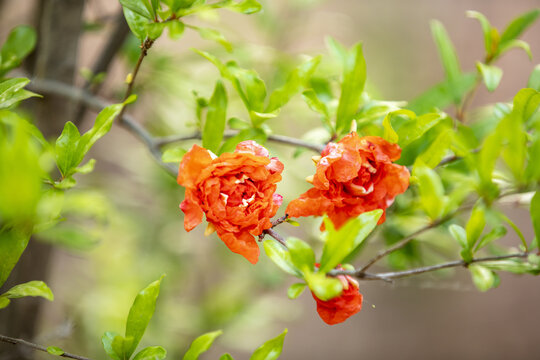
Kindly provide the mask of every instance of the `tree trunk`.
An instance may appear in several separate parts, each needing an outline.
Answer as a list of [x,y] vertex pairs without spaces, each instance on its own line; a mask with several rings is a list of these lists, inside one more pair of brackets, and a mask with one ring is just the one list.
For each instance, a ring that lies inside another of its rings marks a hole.
[[[82,16],[85,0],[41,0],[38,5],[37,20],[38,43],[35,52],[26,65],[27,69],[37,78],[45,78],[61,81],[69,84],[73,83],[77,62],[78,43],[82,26]],[[0,333],[10,336],[32,340],[36,335],[38,328],[43,299],[27,297],[15,300],[5,309],[0,312]],[[49,265],[54,255],[53,250],[50,245],[32,238],[27,248],[3,288],[33,280],[42,280],[47,281]],[[66,121],[71,120],[75,110],[75,105],[63,98],[51,96],[29,102],[37,124],[46,137],[55,137],[60,134]],[[21,360],[34,359],[33,354],[26,349],[8,344],[0,344],[0,360]]]

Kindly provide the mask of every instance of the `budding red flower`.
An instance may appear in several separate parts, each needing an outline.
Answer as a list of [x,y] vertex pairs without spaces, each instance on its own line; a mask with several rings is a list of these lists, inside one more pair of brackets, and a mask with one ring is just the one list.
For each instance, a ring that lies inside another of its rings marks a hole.
[[[349,219],[371,210],[380,209],[384,210],[393,203],[395,196],[405,191],[408,187],[410,174],[406,167],[392,163],[400,158],[401,150],[399,146],[388,142],[380,137],[372,136],[360,137],[354,132],[349,134],[337,143],[330,142],[321,153],[321,157],[314,157],[313,160],[316,164],[316,174],[309,179],[313,187],[289,204],[286,211],[291,217],[320,216],[327,214],[334,224],[336,228],[340,228]],[[379,224],[385,221],[385,213],[380,217]]]
[[[322,320],[329,325],[334,325],[343,322],[353,315],[357,313],[361,310],[363,297],[359,290],[359,286],[357,282],[349,276],[341,275],[337,277],[343,284],[343,291],[341,295],[332,299],[326,301],[320,300],[312,291],[312,295],[316,302],[317,306],[317,311]],[[337,269],[342,269],[339,265]]]
[[275,194],[276,183],[280,181],[283,164],[276,158],[269,158],[268,150],[253,141],[245,141],[238,144],[233,153],[225,153],[218,157],[202,147],[195,145],[186,153],[180,164],[177,182],[186,188],[185,199],[179,206],[185,215],[184,226],[188,232],[201,223],[204,213],[209,224],[206,233],[210,234],[215,230],[217,234],[230,250],[243,256],[252,263],[257,263],[259,255],[259,248],[254,236],[258,236],[266,229],[272,227],[270,219],[275,215],[282,202],[282,195]]

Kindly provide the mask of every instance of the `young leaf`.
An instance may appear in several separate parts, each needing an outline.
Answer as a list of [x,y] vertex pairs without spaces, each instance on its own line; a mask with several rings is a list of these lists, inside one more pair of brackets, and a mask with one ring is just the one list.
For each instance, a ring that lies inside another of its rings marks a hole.
[[336,128],[339,133],[348,133],[354,116],[358,110],[361,100],[361,95],[363,91],[366,79],[366,65],[362,50],[362,44],[358,43],[348,52],[344,60],[343,79],[341,87],[341,93],[336,118]]
[[10,304],[10,300],[7,298],[0,296],[0,309],[2,309],[6,307]]
[[475,251],[477,251],[481,249],[493,241],[502,237],[507,234],[507,230],[504,226],[500,225],[493,228],[490,232],[483,236],[477,245],[475,249]]
[[224,47],[228,52],[232,52],[233,48],[231,43],[227,40],[223,34],[217,30],[207,28],[203,28],[194,26],[188,26],[190,27],[197,31],[202,38],[206,40],[214,41],[218,43]]
[[175,162],[179,163],[180,162],[187,151],[182,148],[177,147],[169,149],[168,149],[164,151],[162,157],[162,161],[167,163],[171,162]]
[[166,358],[167,353],[165,349],[163,347],[159,346],[153,346],[151,347],[147,347],[143,349],[134,356],[133,360],[162,360]]
[[540,91],[540,64],[535,66],[529,78],[527,85],[528,88],[531,88],[537,91]]
[[10,229],[0,229],[0,287],[4,284],[10,273],[24,251],[28,243],[31,233],[30,229],[21,229],[14,228]]
[[462,227],[458,225],[454,224],[451,224],[448,229],[453,238],[456,240],[463,249],[468,249],[469,247],[469,243],[468,245],[466,230]]
[[174,40],[178,40],[183,35],[185,27],[184,23],[179,20],[177,21],[170,21],[166,23],[169,31],[169,37]]
[[384,212],[380,209],[364,213],[357,217],[348,221],[343,227],[335,231],[329,220],[325,218],[327,233],[320,264],[319,272],[326,273],[333,269],[352,253],[356,248],[360,246],[365,239],[376,226],[378,221]]
[[250,360],[273,360],[278,359],[282,351],[284,339],[288,331],[286,328],[279,336],[266,342],[261,346],[257,349],[255,351],[250,358]]
[[161,281],[163,279],[163,275],[159,280],[153,282],[144,289],[137,295],[129,312],[126,324],[126,330],[125,335],[126,339],[131,337],[133,340],[132,345],[126,348],[126,353],[127,358],[131,357],[142,337],[150,320],[154,314],[156,301],[159,294]]
[[309,271],[304,271],[304,277],[310,289],[315,295],[318,298],[324,301],[327,301],[341,295],[343,291],[343,285],[341,281],[335,278],[328,277],[324,274],[319,272],[314,273]]
[[448,200],[444,193],[444,188],[441,180],[438,174],[433,170],[428,167],[419,160],[418,159],[413,168],[413,175],[417,178],[420,195],[420,202],[429,217],[433,220],[439,219],[440,217],[444,215],[445,210]]
[[146,0],[140,1],[142,0],[120,0],[121,5],[125,8],[126,8],[139,15],[149,20],[152,20],[152,15],[146,6],[142,5],[146,2]]
[[29,83],[30,80],[23,78],[12,78],[6,80],[0,81],[0,109],[4,109],[9,107],[18,102],[31,97],[40,97],[42,96],[26,90],[22,88]]
[[78,145],[80,138],[80,134],[78,128],[70,121],[65,123],[63,131],[56,141],[55,154],[56,152],[56,161],[58,168],[63,176],[63,177],[67,177],[73,173],[74,169],[79,163],[82,158],[78,151],[77,145]]
[[472,249],[481,235],[485,226],[485,208],[481,205],[476,205],[473,209],[470,217],[468,222],[466,226],[467,239],[468,243],[468,248]]
[[441,131],[437,137],[431,144],[418,158],[430,168],[432,169],[436,167],[441,161],[444,157],[451,145],[454,134],[454,129],[447,129],[442,131]]
[[291,259],[290,253],[285,247],[274,240],[265,240],[263,244],[264,249],[268,257],[280,268],[284,271],[292,275],[297,277],[301,277],[301,272],[296,268]]
[[496,275],[492,271],[485,267],[477,264],[473,264],[469,266],[469,268],[473,281],[475,285],[480,291],[484,292],[494,287],[497,283],[496,279]]
[[0,51],[0,79],[10,70],[19,66],[24,58],[34,49],[37,37],[35,30],[31,27],[23,25],[14,28],[9,34]]
[[202,134],[202,139],[203,147],[213,152],[217,152],[223,137],[226,122],[227,100],[227,96],[226,91],[221,81],[217,81],[213,94],[208,105],[208,110]]
[[144,41],[147,35],[147,30],[146,25],[149,23],[148,18],[145,17],[127,7],[123,7],[124,16],[129,27],[132,32],[140,41]]
[[324,102],[319,99],[316,93],[313,89],[308,89],[302,93],[302,97],[310,109],[322,115],[327,120],[330,116],[329,111],[327,106]]
[[521,15],[512,21],[503,32],[500,39],[501,46],[505,43],[515,39],[520,36],[522,32],[526,30],[529,26],[533,24],[540,14],[540,9],[535,9]]
[[233,11],[240,12],[246,14],[251,14],[259,12],[262,8],[261,4],[259,3],[255,0],[241,0],[243,1],[236,2],[232,1],[226,2],[227,4],[225,8],[226,8]]
[[306,284],[304,283],[295,283],[290,286],[287,291],[287,294],[290,300],[295,299],[302,294],[306,286]]
[[122,359],[129,359],[131,356],[130,349],[137,346],[134,343],[134,338],[131,336],[124,337],[120,335],[114,337],[111,345],[114,352]]
[[53,355],[60,356],[64,355],[65,352],[60,348],[56,346],[50,346],[46,348],[46,350],[49,354]]
[[222,330],[217,330],[219,331],[210,332],[202,335],[197,338],[191,343],[190,347],[183,357],[183,360],[197,360],[201,354],[205,352],[209,349],[216,338],[222,334]]
[[37,296],[42,297],[50,301],[54,301],[54,297],[52,292],[46,284],[42,281],[30,281],[25,283],[17,285],[13,287],[0,296],[12,299],[25,297],[30,296],[35,297]]
[[302,240],[297,238],[292,237],[287,239],[287,245],[289,249],[291,260],[295,267],[299,269],[303,272],[308,271],[312,271],[315,266],[315,256],[313,251],[311,247],[307,243]]
[[230,354],[226,353],[222,355],[219,360],[234,360],[234,359]]
[[105,332],[103,336],[102,337],[102,343],[105,351],[110,358],[114,360],[122,360],[119,355],[115,352],[112,346],[112,344],[115,338],[120,335],[114,332]]
[[476,65],[478,70],[482,76],[485,85],[489,92],[493,92],[498,86],[502,77],[503,73],[502,69],[496,66],[492,65],[487,65],[477,61]]
[[493,38],[493,31],[497,31],[491,25],[487,18],[479,12],[475,11],[467,11],[466,13],[468,17],[477,19],[481,23],[482,30],[484,37],[484,41],[486,53],[488,56],[494,53],[495,51],[493,44],[494,39]]
[[266,108],[265,112],[268,113],[272,112],[280,108],[290,101],[292,97],[303,89],[319,64],[322,57],[317,56],[303,63],[292,71],[288,76],[285,84],[280,88],[271,93],[268,106]]

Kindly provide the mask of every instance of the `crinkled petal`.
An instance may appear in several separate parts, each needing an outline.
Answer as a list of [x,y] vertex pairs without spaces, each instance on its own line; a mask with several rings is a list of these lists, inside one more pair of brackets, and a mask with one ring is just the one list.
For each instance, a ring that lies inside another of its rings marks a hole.
[[399,159],[401,155],[401,149],[398,144],[389,142],[380,137],[376,136],[366,136],[361,138],[362,142],[366,142],[375,145],[375,149],[374,151],[376,159],[380,161],[386,158],[390,161],[395,161]]
[[254,237],[247,231],[236,233],[223,232],[219,229],[217,229],[218,235],[221,239],[232,252],[239,254],[245,257],[251,264],[256,264],[258,260],[260,251],[257,243]]
[[198,178],[202,170],[208,167],[212,162],[212,158],[209,151],[195,144],[184,156],[179,166],[179,173],[177,179],[177,183],[187,188],[194,188]]
[[185,213],[184,222],[184,226],[186,231],[190,231],[202,222],[203,214],[204,214],[198,203],[197,203],[188,195],[189,191],[188,189],[186,192],[186,198],[180,205],[180,209]]
[[269,153],[267,149],[260,145],[256,142],[252,140],[249,140],[241,142],[236,146],[235,153],[248,153],[259,156],[268,157]]
[[341,296],[327,301],[323,301],[319,299],[312,293],[312,295],[316,302],[317,306],[317,311],[322,320],[329,325],[334,325],[344,321],[361,310],[363,297],[355,286],[349,286],[349,288],[345,290]]
[[300,197],[290,202],[287,207],[285,212],[291,217],[320,216],[324,215],[332,206],[332,202],[328,199],[322,195],[320,189],[313,188],[300,195]]

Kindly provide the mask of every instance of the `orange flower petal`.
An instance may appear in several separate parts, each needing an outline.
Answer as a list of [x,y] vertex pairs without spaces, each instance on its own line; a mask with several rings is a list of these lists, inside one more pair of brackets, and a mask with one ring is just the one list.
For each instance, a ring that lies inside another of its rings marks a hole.
[[190,191],[186,189],[186,198],[180,205],[180,209],[185,213],[184,224],[185,230],[189,232],[199,224],[202,222],[203,214],[204,214],[202,210],[198,204],[194,201],[193,201],[191,196],[189,195]]
[[178,184],[187,187],[194,187],[196,181],[202,170],[210,165],[212,161],[212,158],[209,151],[197,145],[193,145],[191,149],[185,154],[179,166],[179,173],[177,179]]
[[251,263],[255,265],[258,261],[260,251],[257,243],[254,237],[248,232],[231,233],[227,232],[223,232],[219,229],[217,229],[218,235],[228,248],[233,252],[242,255]]

